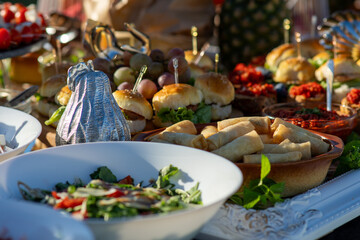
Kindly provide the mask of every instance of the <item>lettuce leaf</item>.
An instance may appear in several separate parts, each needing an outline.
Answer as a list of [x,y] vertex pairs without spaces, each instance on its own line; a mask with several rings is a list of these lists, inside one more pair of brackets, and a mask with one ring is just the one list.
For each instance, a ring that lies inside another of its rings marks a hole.
[[211,106],[205,104],[204,102],[200,103],[195,113],[193,110],[192,110],[185,107],[179,107],[177,110],[168,108],[161,108],[157,115],[161,120],[163,122],[169,122],[176,123],[185,120],[189,120],[196,124],[199,123],[209,123],[211,120]]

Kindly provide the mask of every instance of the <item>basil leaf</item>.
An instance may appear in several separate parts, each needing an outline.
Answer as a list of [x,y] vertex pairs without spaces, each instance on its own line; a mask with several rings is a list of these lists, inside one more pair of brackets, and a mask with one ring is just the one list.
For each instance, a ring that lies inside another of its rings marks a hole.
[[263,181],[264,178],[270,173],[271,167],[269,159],[263,154],[261,156],[261,171],[259,184],[258,184],[259,186],[262,185]]
[[91,179],[99,179],[104,181],[107,182],[113,183],[117,181],[117,180],[116,176],[112,173],[110,169],[109,169],[105,166],[101,167],[99,167],[96,171],[91,174],[90,175]]

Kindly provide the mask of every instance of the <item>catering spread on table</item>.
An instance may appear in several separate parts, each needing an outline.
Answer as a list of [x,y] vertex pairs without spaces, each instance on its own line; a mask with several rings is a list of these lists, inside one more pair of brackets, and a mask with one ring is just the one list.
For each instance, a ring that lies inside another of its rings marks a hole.
[[[208,27],[201,26],[194,16],[185,20],[181,13],[190,11],[176,1],[168,1],[165,9],[176,12],[177,21],[170,21],[171,16],[164,15],[166,24],[151,20],[163,6],[156,4],[145,7],[141,20],[128,22],[116,14],[134,11],[132,4],[117,5],[111,17],[124,20],[122,26],[107,19],[81,19],[58,12],[43,14],[33,5],[0,3],[0,66],[2,73],[0,92],[0,202],[31,211],[51,210],[48,224],[39,222],[47,231],[43,237],[50,239],[55,237],[75,239],[141,239],[316,239],[324,236],[345,223],[360,215],[360,200],[358,179],[360,164],[360,133],[358,121],[360,116],[359,12],[348,10],[334,12],[329,18],[315,20],[311,37],[304,32],[292,31],[296,24],[286,1],[270,1],[266,3],[227,0],[199,3],[188,1],[189,8],[200,12],[209,11],[215,15],[211,39],[202,41]],[[14,239],[21,233],[15,233],[17,219],[5,223],[0,221],[0,239]],[[32,224],[25,210],[20,210],[26,226],[20,237],[34,239],[38,236],[30,231]],[[186,32],[186,42],[168,41],[164,44],[160,37],[169,40],[167,24],[178,34]],[[193,24],[181,31],[175,27],[191,20]],[[82,227],[69,227],[74,218]],[[155,34],[157,27],[165,36]],[[90,3],[84,3],[86,13]],[[154,25],[147,28],[146,20]],[[340,206],[337,201],[347,202]]]

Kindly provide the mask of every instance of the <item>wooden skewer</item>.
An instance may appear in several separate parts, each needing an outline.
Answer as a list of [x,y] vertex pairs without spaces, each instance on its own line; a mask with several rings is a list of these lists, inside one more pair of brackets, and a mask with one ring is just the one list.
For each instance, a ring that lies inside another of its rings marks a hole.
[[219,59],[219,55],[217,52],[215,55],[215,70],[214,68],[215,73],[218,73],[218,69]]
[[290,27],[290,20],[286,18],[285,18],[283,22],[284,34],[284,43],[289,43]]
[[337,58],[337,48],[336,50],[337,46],[337,37],[334,35],[332,40],[333,48],[334,59]]
[[197,55],[198,52],[197,47],[197,37],[198,35],[197,28],[196,26],[192,26],[191,30],[192,40],[192,45],[193,49],[192,52],[194,56]]
[[301,55],[301,45],[300,47],[301,39],[301,34],[298,32],[295,33],[295,37],[297,44],[297,52],[298,58],[299,58],[303,57]]

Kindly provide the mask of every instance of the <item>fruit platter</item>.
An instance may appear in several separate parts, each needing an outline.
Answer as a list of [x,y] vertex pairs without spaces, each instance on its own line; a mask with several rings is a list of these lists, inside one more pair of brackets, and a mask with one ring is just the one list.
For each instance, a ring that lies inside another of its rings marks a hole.
[[[2,67],[0,94],[0,202],[15,207],[25,222],[20,238],[37,236],[32,227],[40,227],[28,220],[33,210],[45,215],[48,238],[109,239],[332,239],[345,234],[351,239],[360,238],[355,225],[360,221],[360,123],[360,33],[360,9],[334,9],[332,5],[317,0],[307,6],[301,1],[213,1],[164,1],[147,4],[141,1],[122,1],[111,6],[99,5],[93,1],[67,1],[56,7],[38,1],[37,5],[0,3],[0,58]],[[14,231],[17,219],[12,218],[7,224],[0,223],[0,239],[12,239],[20,234]],[[26,113],[18,107],[27,103]]]

